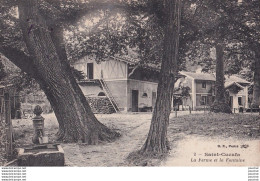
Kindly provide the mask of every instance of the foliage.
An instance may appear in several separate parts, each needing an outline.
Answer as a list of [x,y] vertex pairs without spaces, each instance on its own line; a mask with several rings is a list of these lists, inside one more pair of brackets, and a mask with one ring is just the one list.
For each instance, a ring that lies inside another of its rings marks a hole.
[[[214,41],[219,39],[219,35],[223,38],[226,46],[225,51],[225,74],[242,74],[247,80],[252,80],[252,75],[247,71],[253,70],[253,64],[255,60],[253,45],[259,44],[259,8],[260,6],[258,1],[252,1],[250,0],[239,3],[236,1],[223,1],[219,0],[215,1],[211,0],[206,1],[195,1],[195,12],[197,12],[193,19],[195,26],[200,27],[200,31],[203,31],[202,36],[198,37],[198,40],[192,44],[190,48],[191,52],[187,55],[191,60],[198,59],[194,61],[203,66],[203,70],[209,72],[214,70],[215,66],[213,60],[215,56],[213,51],[209,48],[213,46]],[[204,53],[208,51],[208,55]]]
[[85,76],[83,72],[78,70],[73,67],[71,67],[71,70],[73,75],[76,80],[81,81],[79,80],[84,80],[86,76]]
[[5,71],[4,66],[1,60],[0,63],[0,81],[1,81],[6,77],[7,73]]
[[[157,1],[144,1],[134,2],[112,3],[90,1],[86,2],[40,0],[40,9],[47,18],[52,17],[51,25],[60,22],[66,30],[67,52],[72,61],[74,61],[85,55],[95,55],[97,60],[99,61],[115,55],[141,59],[143,62],[151,61],[157,64],[161,62],[162,43],[161,42],[163,35],[162,29],[164,13],[160,11],[161,4]],[[215,31],[222,31],[225,36],[228,47],[226,49],[226,60],[228,69],[225,73],[233,74],[247,71],[244,67],[252,68],[253,54],[250,48],[252,40],[259,40],[259,2],[251,0],[244,1],[240,4],[233,0],[224,2],[219,0],[217,1],[209,0],[205,1],[197,0],[184,0],[181,23],[179,70],[190,68],[185,66],[187,61],[196,62],[203,65],[205,71],[212,71],[214,68],[214,63],[209,55],[215,35]],[[2,0],[2,5],[1,29],[1,38],[5,37],[5,42],[22,50],[27,51],[21,40],[21,36],[18,25],[13,4],[6,1]],[[130,52],[129,56],[129,49],[133,50],[135,53]]]
[[190,97],[190,93],[191,89],[189,86],[180,86],[175,88],[174,87],[174,92],[178,92],[181,97],[184,98],[189,98]]

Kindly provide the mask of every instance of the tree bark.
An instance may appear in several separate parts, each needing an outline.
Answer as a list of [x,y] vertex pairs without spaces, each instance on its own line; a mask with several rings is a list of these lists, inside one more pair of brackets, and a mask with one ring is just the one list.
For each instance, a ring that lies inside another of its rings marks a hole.
[[53,108],[59,124],[59,139],[66,142],[76,142],[81,140],[90,144],[97,144],[99,140],[112,140],[120,135],[119,134],[109,129],[97,120],[76,81],[72,75],[69,64],[67,60],[66,54],[63,43],[63,37],[61,29],[56,27],[52,29],[47,26],[46,21],[41,15],[38,9],[38,0],[21,0],[18,4],[20,25],[23,33],[24,40],[30,54],[33,58],[33,64],[35,68],[36,76],[34,77],[40,85],[42,89],[45,93]]
[[175,76],[177,72],[177,64],[179,41],[180,22],[181,10],[181,0],[164,0],[164,9],[166,21],[166,24],[164,28],[164,46],[163,57],[160,75],[160,79],[157,90],[157,98],[151,122],[150,130],[149,131],[148,136],[143,146],[140,151],[141,154],[152,155],[159,155],[168,152],[169,148],[167,137],[167,128],[169,124],[169,117],[171,110],[171,101],[172,99],[175,80]]
[[221,40],[217,42],[216,47],[216,79],[215,88],[216,94],[215,99],[213,103],[210,108],[212,112],[213,112],[232,113],[231,109],[226,101],[225,97],[225,93],[224,80],[225,80],[224,75],[224,59],[223,61],[224,53],[224,46],[222,41]]
[[259,50],[260,52],[260,47],[255,50],[255,60],[254,75],[254,79],[253,94],[252,107],[255,108],[259,108],[260,102],[260,54]]

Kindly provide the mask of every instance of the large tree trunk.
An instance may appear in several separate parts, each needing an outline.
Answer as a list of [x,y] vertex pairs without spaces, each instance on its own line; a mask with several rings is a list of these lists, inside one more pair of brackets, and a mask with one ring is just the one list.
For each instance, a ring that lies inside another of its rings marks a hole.
[[[98,121],[92,112],[90,107],[71,73],[70,67],[66,59],[67,59],[64,47],[61,33],[62,33],[61,29],[56,27],[52,28],[48,28],[46,21],[41,15],[38,9],[38,0],[21,0],[19,3],[19,15],[20,25],[22,30],[25,43],[30,54],[34,59],[33,60],[35,78],[38,82],[45,93],[53,108],[59,124],[59,139],[68,142],[76,142],[81,140],[90,144],[97,144],[99,140],[112,140],[119,135],[119,134],[109,129]],[[54,37],[59,34],[60,35],[55,38]]]
[[164,9],[166,21],[166,24],[164,28],[164,48],[162,64],[160,75],[160,79],[157,90],[157,98],[151,122],[151,124],[148,136],[140,152],[141,154],[152,155],[157,155],[162,154],[167,152],[169,148],[167,141],[167,129],[169,122],[169,117],[171,110],[171,103],[173,92],[175,80],[175,76],[177,72],[177,61],[179,41],[179,37],[181,9],[181,0],[164,0]]
[[232,113],[231,109],[226,101],[225,97],[225,93],[224,80],[225,80],[224,75],[224,59],[223,61],[224,53],[224,46],[222,41],[221,41],[216,44],[216,79],[215,88],[216,94],[215,99],[213,103],[210,108],[212,112],[213,112]]
[[255,108],[259,108],[260,102],[260,54],[259,50],[260,52],[260,46],[257,50],[256,48],[255,55],[255,59],[254,76],[254,81],[253,94],[252,107]]

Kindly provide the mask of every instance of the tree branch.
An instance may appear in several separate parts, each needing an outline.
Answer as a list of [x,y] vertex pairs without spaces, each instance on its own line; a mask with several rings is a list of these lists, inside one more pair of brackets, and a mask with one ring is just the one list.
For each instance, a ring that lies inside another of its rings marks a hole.
[[22,70],[24,72],[25,72],[32,77],[35,78],[37,77],[35,69],[33,65],[33,58],[27,55],[22,51],[12,47],[8,46],[2,47],[4,46],[0,46],[0,53]]

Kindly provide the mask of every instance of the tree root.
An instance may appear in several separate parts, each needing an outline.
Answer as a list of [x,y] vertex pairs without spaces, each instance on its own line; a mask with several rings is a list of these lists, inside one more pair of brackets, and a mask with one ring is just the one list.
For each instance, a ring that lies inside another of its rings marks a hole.
[[161,161],[162,160],[163,160],[167,157],[168,153],[162,153],[146,152],[146,151],[144,152],[141,150],[137,151],[135,151],[130,153],[126,159],[130,165],[141,166],[154,166],[158,165]]
[[58,141],[62,141],[65,134],[63,130],[59,128],[58,132],[56,134],[56,138],[57,136],[56,140]]
[[[85,133],[81,133],[80,137],[81,137],[81,141],[90,145],[95,145],[99,143],[100,141],[104,142],[111,142],[115,140],[119,137],[121,136],[121,134],[115,131],[108,128],[104,125],[102,125],[99,129],[90,131],[89,130],[87,134]],[[79,141],[80,139],[77,139],[77,137],[65,132],[65,131],[59,128],[59,130],[56,135],[57,137],[56,141],[61,141],[67,143],[74,143]]]
[[104,141],[112,142],[113,141],[119,137],[121,136],[121,134],[113,130],[108,128],[105,126],[103,127],[102,127],[99,133],[99,140]]

